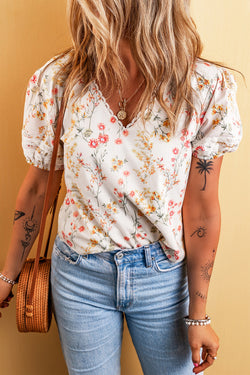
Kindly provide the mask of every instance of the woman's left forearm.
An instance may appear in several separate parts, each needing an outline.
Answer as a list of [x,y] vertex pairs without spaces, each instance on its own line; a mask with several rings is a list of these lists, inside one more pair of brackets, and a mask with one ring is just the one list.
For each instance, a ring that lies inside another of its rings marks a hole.
[[184,236],[185,240],[185,245],[187,257],[187,265],[190,301],[189,308],[189,316],[193,319],[201,319],[205,318],[208,292],[209,285],[219,240],[221,220],[219,202],[215,203],[211,203],[209,207],[204,207],[200,206],[196,207],[183,207]]

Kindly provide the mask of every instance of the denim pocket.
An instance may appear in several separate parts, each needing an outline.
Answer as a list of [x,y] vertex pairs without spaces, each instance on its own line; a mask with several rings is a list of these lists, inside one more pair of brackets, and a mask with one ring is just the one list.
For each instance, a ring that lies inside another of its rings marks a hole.
[[62,241],[57,237],[54,244],[54,249],[55,255],[62,259],[63,260],[71,264],[78,264],[81,258],[81,255],[76,252],[63,241]]
[[154,268],[157,272],[168,272],[176,269],[184,265],[187,262],[184,260],[177,263],[174,263],[169,260],[165,254],[161,254],[163,255],[158,255],[155,257],[154,258],[153,264]]

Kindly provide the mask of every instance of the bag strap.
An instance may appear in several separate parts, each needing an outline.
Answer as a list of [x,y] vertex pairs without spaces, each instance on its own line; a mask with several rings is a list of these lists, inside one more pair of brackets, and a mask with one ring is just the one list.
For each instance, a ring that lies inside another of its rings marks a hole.
[[[55,134],[53,151],[52,156],[48,178],[45,198],[43,208],[40,227],[38,243],[35,261],[34,265],[33,276],[31,286],[30,293],[27,300],[27,306],[31,307],[34,293],[35,285],[38,269],[39,260],[41,252],[46,221],[47,213],[49,209],[49,201],[51,193],[53,181],[53,177],[55,169],[57,154],[62,126],[65,108],[64,101],[64,96],[62,100],[57,122],[57,125]],[[56,201],[57,203],[58,193],[54,203],[52,221],[49,236],[50,237],[54,217]],[[45,252],[45,256],[47,256],[47,253],[48,241]]]

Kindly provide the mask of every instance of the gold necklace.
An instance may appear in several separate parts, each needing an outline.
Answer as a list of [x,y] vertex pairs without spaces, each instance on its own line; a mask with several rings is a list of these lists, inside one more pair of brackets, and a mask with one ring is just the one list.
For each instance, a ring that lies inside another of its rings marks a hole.
[[123,120],[127,118],[126,104],[133,98],[140,88],[144,82],[144,80],[143,80],[135,92],[127,99],[122,97],[120,89],[119,88],[119,93],[121,101],[118,103],[119,107],[119,110],[116,115],[119,120]]

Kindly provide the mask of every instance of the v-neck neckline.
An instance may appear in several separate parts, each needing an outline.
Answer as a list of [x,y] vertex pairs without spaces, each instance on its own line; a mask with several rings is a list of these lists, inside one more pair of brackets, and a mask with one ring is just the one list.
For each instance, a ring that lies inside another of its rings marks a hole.
[[[141,111],[139,111],[137,115],[132,119],[132,121],[125,126],[123,125],[122,121],[120,121],[111,108],[99,87],[99,86],[95,79],[94,79],[92,83],[96,90],[101,100],[105,106],[111,116],[115,118],[116,121],[123,130],[131,127],[138,121],[140,116],[141,116]],[[144,117],[147,112],[150,106],[151,102],[147,105],[145,112],[144,113]],[[151,110],[152,113],[155,104],[154,102]]]

